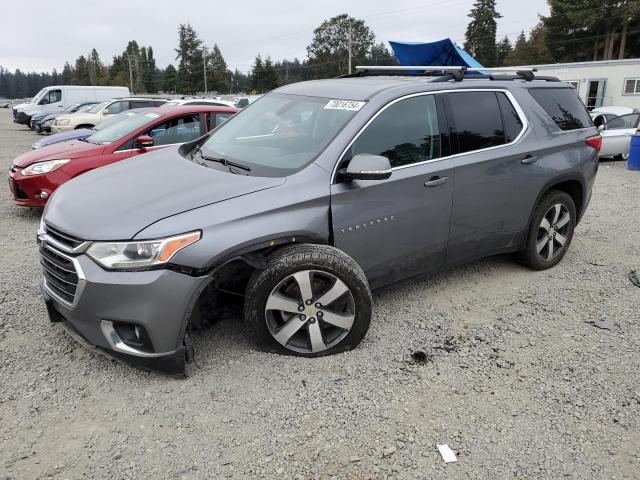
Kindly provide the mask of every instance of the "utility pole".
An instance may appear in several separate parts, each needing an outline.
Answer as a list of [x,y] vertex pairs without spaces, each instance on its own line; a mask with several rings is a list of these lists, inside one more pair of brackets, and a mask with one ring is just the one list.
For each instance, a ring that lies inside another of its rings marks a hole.
[[132,94],[134,93],[133,84],[133,76],[131,60],[131,56],[128,52],[127,54],[128,63],[129,69],[130,91],[131,95]]
[[352,27],[351,22],[349,22],[348,39],[348,74],[351,74],[352,70]]
[[204,85],[204,92],[206,96],[208,90],[207,87],[207,70],[206,66],[207,52],[207,48],[203,46],[203,65]]

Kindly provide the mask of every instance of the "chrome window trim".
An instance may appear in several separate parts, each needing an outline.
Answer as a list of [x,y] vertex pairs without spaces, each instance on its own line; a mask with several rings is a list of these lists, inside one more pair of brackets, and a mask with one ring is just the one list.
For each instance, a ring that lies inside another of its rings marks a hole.
[[48,285],[46,277],[43,276],[43,287],[47,294],[54,298],[58,302],[73,310],[76,306],[83,291],[86,283],[86,277],[77,259],[77,258],[69,256],[58,250],[49,246],[48,241],[41,247],[47,249],[64,258],[72,262],[76,271],[78,277],[78,281],[75,292],[73,302],[69,302],[63,299],[54,292]]
[[441,157],[396,167],[392,167],[392,171],[424,165],[430,163],[459,157],[480,152],[484,152],[511,146],[519,142],[529,128],[529,123],[521,107],[513,95],[508,89],[500,88],[472,88],[468,89],[449,89],[415,93],[406,95],[393,100],[382,107],[362,126],[340,155],[338,160],[335,165],[332,173],[330,185],[336,184],[337,171],[346,154],[365,129],[384,111],[394,104],[409,98],[446,93],[473,92],[500,92],[505,94],[511,103],[523,125],[521,130],[514,140],[508,143],[471,151]]

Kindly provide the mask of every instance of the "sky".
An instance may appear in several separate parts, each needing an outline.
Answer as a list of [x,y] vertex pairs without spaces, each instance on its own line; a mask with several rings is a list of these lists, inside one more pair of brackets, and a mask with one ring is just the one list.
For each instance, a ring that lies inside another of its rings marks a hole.
[[[2,26],[0,30],[0,65],[11,70],[40,71],[61,70],[63,65],[95,47],[105,63],[110,63],[112,56],[122,52],[129,40],[136,40],[138,44],[153,47],[157,65],[163,67],[174,62],[178,28],[181,23],[190,23],[208,47],[218,44],[230,68],[248,72],[256,55],[270,56],[275,60],[294,57],[305,58],[307,45],[311,42],[313,31],[324,20],[342,13],[364,20],[376,35],[376,42],[398,41],[433,41],[448,37],[462,45],[473,0],[322,0],[315,2],[304,0],[288,0],[225,2],[198,0],[158,0],[142,2],[138,0],[65,0],[53,3],[49,0],[3,0]],[[547,0],[497,0],[497,9],[504,17],[498,20],[498,38],[507,35],[513,42],[521,30],[527,31],[538,22],[538,14],[548,14]]]

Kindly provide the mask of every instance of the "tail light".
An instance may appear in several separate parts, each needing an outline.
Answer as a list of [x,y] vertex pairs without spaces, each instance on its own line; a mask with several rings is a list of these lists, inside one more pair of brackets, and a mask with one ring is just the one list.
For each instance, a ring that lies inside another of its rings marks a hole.
[[586,139],[585,143],[589,146],[593,148],[598,152],[600,151],[602,143],[602,137],[599,135],[591,137],[590,137]]

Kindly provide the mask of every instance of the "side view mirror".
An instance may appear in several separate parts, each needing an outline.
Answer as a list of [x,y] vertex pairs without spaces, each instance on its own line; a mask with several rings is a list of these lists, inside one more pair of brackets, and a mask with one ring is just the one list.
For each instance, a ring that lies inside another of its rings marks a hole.
[[143,135],[136,138],[134,143],[137,148],[142,149],[148,148],[153,146],[154,145],[154,141],[153,137],[147,135]]
[[339,173],[344,177],[351,180],[381,180],[390,178],[392,171],[389,159],[383,156],[366,154],[358,154],[351,159],[346,169],[341,169]]
[[605,130],[605,126],[606,125],[602,124],[597,127],[599,131],[601,131]]

